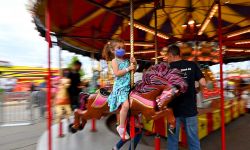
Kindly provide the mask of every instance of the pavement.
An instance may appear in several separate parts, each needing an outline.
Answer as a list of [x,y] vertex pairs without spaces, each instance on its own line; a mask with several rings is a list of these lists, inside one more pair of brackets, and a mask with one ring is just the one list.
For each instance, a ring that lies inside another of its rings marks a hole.
[[[57,124],[53,125],[53,138],[52,136],[53,142],[53,150],[77,150],[81,149],[86,150],[111,150],[112,148],[119,139],[119,137],[114,133],[109,130],[106,125],[106,118],[97,121],[96,124],[97,132],[92,132],[90,131],[91,127],[91,121],[88,122],[83,130],[73,134],[67,132],[67,123],[65,122],[63,123],[65,136],[62,138],[58,138],[58,126]],[[38,150],[47,150],[47,130],[41,137],[38,142],[37,149]],[[139,144],[138,149],[148,150],[152,150],[154,148],[145,145]],[[127,143],[122,150],[127,150],[129,145]]]
[[39,138],[46,129],[46,123],[44,120],[40,120],[40,121],[35,123],[35,124],[24,126],[20,126],[4,127],[0,127],[0,150],[35,150],[36,148],[37,142]]
[[[57,138],[57,132],[58,126],[56,125],[53,126],[54,131],[53,138],[53,150],[77,150],[81,149],[86,150],[111,150],[112,147],[119,138],[114,132],[112,132],[107,128],[105,119],[97,121],[97,132],[91,132],[90,129],[91,124],[89,122],[83,131],[78,132],[74,134],[67,133],[67,125],[68,124],[64,123],[64,127],[65,137],[61,138]],[[0,150],[47,150],[47,139],[46,124],[45,120],[37,120],[33,125],[23,126],[4,127],[0,127]],[[250,114],[246,114],[226,125],[226,150],[250,150]],[[201,140],[201,146],[202,150],[221,150],[221,143],[220,130],[218,130]],[[153,137],[150,137],[142,139],[140,144],[137,149],[140,150],[152,150]],[[166,149],[165,147],[166,139],[162,139],[161,144],[162,149]],[[124,150],[128,150],[128,144],[122,149]],[[181,148],[181,150],[185,150],[187,148]]]

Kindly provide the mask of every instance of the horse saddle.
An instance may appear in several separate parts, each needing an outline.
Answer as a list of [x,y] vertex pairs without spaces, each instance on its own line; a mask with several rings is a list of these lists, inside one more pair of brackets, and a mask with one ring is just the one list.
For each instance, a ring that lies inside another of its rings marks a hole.
[[101,89],[97,91],[97,95],[94,101],[91,106],[95,108],[100,108],[104,106],[107,102],[107,99],[110,94],[110,91],[109,90],[105,88],[101,88]]
[[156,104],[156,102],[151,100],[149,100],[145,98],[144,97],[142,93],[140,93],[132,91],[130,94],[130,98],[132,101],[136,101],[142,105],[149,108],[155,108]]

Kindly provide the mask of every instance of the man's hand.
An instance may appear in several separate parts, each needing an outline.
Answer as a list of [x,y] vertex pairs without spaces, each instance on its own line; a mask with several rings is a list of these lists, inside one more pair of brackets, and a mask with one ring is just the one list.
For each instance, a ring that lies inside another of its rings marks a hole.
[[207,85],[205,78],[201,78],[199,81],[199,83],[202,87],[206,87],[206,83]]

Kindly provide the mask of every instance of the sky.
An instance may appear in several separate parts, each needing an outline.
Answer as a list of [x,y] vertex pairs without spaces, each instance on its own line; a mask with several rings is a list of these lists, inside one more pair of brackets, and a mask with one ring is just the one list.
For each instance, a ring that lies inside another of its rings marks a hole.
[[[223,71],[226,71],[224,72],[238,69],[245,70],[250,70],[250,61],[245,61],[241,62],[234,62],[226,64],[223,64]],[[209,67],[211,71],[215,74],[219,73],[220,65],[218,64],[214,65],[213,65]]]
[[[13,65],[24,66],[47,67],[47,43],[43,37],[39,36],[39,32],[35,29],[35,25],[32,21],[31,13],[27,10],[27,6],[28,0],[0,0],[0,19],[1,17],[0,24],[0,61],[9,61]],[[52,67],[59,67],[58,55],[59,49],[56,45],[51,50],[51,58],[52,58],[51,62]],[[87,74],[91,74],[91,62],[90,58],[79,55],[78,56],[81,62],[84,62],[83,67]],[[62,51],[63,66],[70,62],[71,58],[76,54],[66,51]]]
[[[35,29],[35,25],[31,22],[32,20],[31,15],[26,8],[27,0],[12,0],[8,1],[4,0],[0,0],[1,3],[0,8],[0,19],[1,17],[0,26],[0,60],[9,61],[13,65],[41,66],[45,66],[47,59],[47,55],[46,48],[47,50],[47,45],[44,38],[40,37],[38,32]],[[53,57],[52,62],[54,63],[57,59],[55,56],[57,50],[52,50],[52,55]]]

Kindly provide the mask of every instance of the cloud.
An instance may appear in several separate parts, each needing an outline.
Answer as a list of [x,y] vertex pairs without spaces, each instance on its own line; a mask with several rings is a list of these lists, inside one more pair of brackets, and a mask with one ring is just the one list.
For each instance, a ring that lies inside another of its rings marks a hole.
[[0,25],[0,60],[6,60],[11,62],[12,64],[17,65],[41,66],[44,66],[47,59],[46,54],[47,56],[47,44],[43,38],[39,36],[39,33],[35,29],[35,25],[31,22],[32,18],[30,14],[25,5],[28,2],[25,0],[13,0],[9,1],[1,0],[0,11],[0,16],[1,20]]

